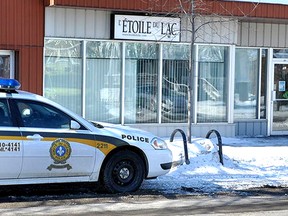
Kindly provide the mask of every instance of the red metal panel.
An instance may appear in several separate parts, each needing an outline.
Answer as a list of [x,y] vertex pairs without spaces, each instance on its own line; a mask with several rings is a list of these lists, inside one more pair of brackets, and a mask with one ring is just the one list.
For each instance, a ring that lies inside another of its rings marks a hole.
[[177,0],[140,0],[142,1],[136,0],[82,0],[54,0],[54,5],[57,6],[80,7],[95,8],[112,9],[119,10],[123,10],[128,11],[126,10],[141,12],[165,12],[178,11],[179,9],[179,1]]
[[288,5],[272,4],[263,4],[265,3],[258,4],[254,3],[238,2],[228,2],[220,1],[206,0],[212,2],[213,7],[212,5],[210,12],[212,13],[216,13],[220,15],[230,15],[244,17],[266,18],[284,19],[288,19],[288,13],[285,12],[288,10]]
[[[108,0],[104,1],[98,0],[55,0],[53,4],[60,6],[86,7],[93,8],[100,8],[122,10],[133,10],[139,12],[176,12],[180,10],[181,6],[178,0],[147,0],[143,1],[127,0]],[[215,13],[225,15],[256,17],[277,18],[288,18],[288,14],[286,13],[288,6],[283,5],[271,4],[260,4],[240,2],[230,2],[218,0],[206,0],[205,4],[201,1],[202,12],[213,14],[211,13]],[[185,7],[190,6],[188,0]],[[195,5],[199,4],[197,0],[195,0]]]
[[278,12],[280,17],[285,17],[285,16],[287,12],[286,10],[288,9],[284,7],[286,6],[279,6],[279,11]]
[[[288,18],[288,13],[285,13],[288,9],[287,5],[267,4],[261,3],[261,4],[242,2],[238,2],[218,0],[206,0],[203,4],[203,0],[194,0],[194,5],[200,5],[202,13],[213,14],[240,16],[264,18],[279,18],[284,19]],[[71,0],[54,0],[54,5],[59,6],[81,7],[94,8],[99,8],[117,10],[127,10],[141,12],[160,12],[165,13],[170,12],[179,12],[181,7],[179,0],[142,0],[140,1],[134,0]],[[187,10],[190,5],[189,1],[182,1],[182,2]]]
[[[25,25],[24,18],[23,20],[24,14],[24,12],[23,7],[14,7],[14,16],[15,18],[14,23],[11,23],[14,29],[14,41],[12,43],[18,44],[22,44],[22,42],[23,36],[18,32],[22,32],[22,29]],[[17,1],[14,0],[14,4],[17,4]]]
[[2,24],[0,34],[0,45],[24,45],[43,46],[44,40],[44,5],[38,0],[27,0],[23,1],[19,0],[1,0],[0,5],[0,16]]
[[42,74],[43,66],[43,50],[42,48],[34,47],[26,47],[20,49],[19,62],[20,73],[19,74],[19,80],[21,84],[21,89],[33,92],[38,94],[42,94],[43,72]]
[[32,91],[39,94],[42,94],[43,60],[44,32],[44,2],[39,0],[0,0],[0,19],[2,24],[0,34],[0,50],[14,50],[20,53],[17,56],[20,62],[16,62],[16,65],[19,70],[17,75],[22,85],[22,89]]
[[0,10],[1,21],[2,25],[4,25],[1,27],[0,36],[0,45],[5,41],[7,40],[7,32],[3,30],[3,27],[4,26],[8,26],[7,25],[7,2],[5,1],[3,1],[1,5]]

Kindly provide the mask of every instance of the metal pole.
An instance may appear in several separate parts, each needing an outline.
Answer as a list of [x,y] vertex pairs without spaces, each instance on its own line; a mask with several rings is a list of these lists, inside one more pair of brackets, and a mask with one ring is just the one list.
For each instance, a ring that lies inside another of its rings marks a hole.
[[188,133],[187,131],[188,138],[188,142],[191,143],[192,141],[192,123],[194,118],[194,107],[192,102],[194,97],[196,97],[196,95],[194,91],[193,92],[193,87],[195,83],[195,79],[196,79],[194,76],[195,73],[194,68],[194,53],[195,33],[195,23],[194,4],[194,0],[191,0],[191,4],[190,15],[189,19],[191,24],[191,36],[190,49],[189,68],[189,74],[188,79],[189,77],[188,86]]

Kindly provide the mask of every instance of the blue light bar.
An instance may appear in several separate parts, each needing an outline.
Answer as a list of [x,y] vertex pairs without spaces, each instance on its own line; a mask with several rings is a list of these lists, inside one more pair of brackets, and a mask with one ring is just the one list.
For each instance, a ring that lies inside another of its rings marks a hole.
[[21,85],[17,80],[13,79],[0,78],[0,89],[9,90],[15,90],[19,89]]

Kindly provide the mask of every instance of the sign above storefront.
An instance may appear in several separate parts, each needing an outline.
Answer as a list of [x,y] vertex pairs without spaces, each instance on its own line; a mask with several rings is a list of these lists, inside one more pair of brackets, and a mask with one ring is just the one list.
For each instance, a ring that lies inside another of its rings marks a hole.
[[180,18],[164,17],[139,16],[128,15],[114,15],[114,39],[138,40],[161,41],[167,41],[180,42]]

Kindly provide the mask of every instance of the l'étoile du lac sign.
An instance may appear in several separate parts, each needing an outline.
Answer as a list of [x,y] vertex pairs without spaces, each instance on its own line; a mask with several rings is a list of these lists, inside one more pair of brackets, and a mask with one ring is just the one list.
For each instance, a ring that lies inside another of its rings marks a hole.
[[180,18],[168,17],[158,17],[144,16],[122,15],[115,15],[114,22],[114,38],[117,39],[138,40],[161,41],[169,41],[180,42]]

